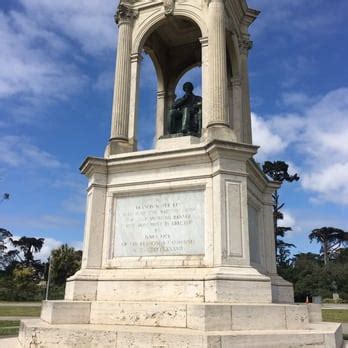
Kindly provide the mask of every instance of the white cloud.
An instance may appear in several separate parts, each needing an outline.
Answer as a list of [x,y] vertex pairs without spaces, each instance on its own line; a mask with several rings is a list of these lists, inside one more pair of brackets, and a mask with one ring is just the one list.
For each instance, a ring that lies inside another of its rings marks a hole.
[[51,253],[51,251],[58,248],[63,244],[62,242],[55,239],[51,238],[44,237],[45,240],[42,248],[40,252],[36,254],[35,253],[35,258],[37,258],[44,262],[46,262]]
[[265,0],[248,0],[248,5],[253,8],[261,10],[260,19],[255,22],[252,27],[252,31],[259,35],[268,34],[270,29],[280,33],[287,33],[294,37],[305,39],[309,35],[325,35],[338,29],[340,23],[344,23],[346,14],[348,7],[346,1],[341,1],[335,2],[335,6],[325,0],[318,0],[314,2],[310,0],[300,0],[302,1],[290,0],[275,1]]
[[295,218],[289,211],[285,210],[283,212],[283,219],[281,220],[279,220],[278,225],[282,227],[290,227],[295,231],[296,224],[296,220]]
[[12,167],[25,167],[32,166],[30,167],[51,168],[59,168],[64,165],[52,155],[44,150],[39,149],[36,145],[32,144],[28,138],[17,136],[8,135],[0,138],[0,163]]
[[331,202],[348,204],[348,163],[335,163],[332,165],[327,167],[315,169],[311,172],[302,176],[302,184],[304,188],[310,190],[319,194],[317,198],[316,197],[316,202],[325,201],[331,201]]
[[[99,0],[62,0],[58,1],[44,0],[37,0],[33,1],[19,0],[23,8],[5,12],[0,9],[0,40],[1,44],[0,65],[0,97],[3,119],[8,118],[7,123],[27,123],[39,117],[50,103],[69,99],[74,93],[79,93],[91,78],[82,72],[82,64],[88,62],[91,54],[94,60],[99,59],[105,62],[110,56],[113,61],[116,47],[117,29],[113,16],[117,3],[113,0],[104,0],[102,5]],[[98,87],[102,81],[97,81]]]
[[113,18],[117,3],[115,0],[103,0],[102,4],[99,0],[61,0],[57,1],[47,0],[36,0],[34,1],[20,0],[28,15],[36,20],[42,27],[62,33],[67,37],[77,42],[86,53],[91,54],[102,54],[105,50],[114,49],[116,46],[116,25]]
[[[66,243],[64,243],[58,240],[51,238],[47,237],[43,237],[45,240],[42,248],[40,252],[36,254],[35,253],[35,258],[37,258],[44,262],[46,262],[48,258],[51,254],[52,250],[56,249]],[[82,250],[83,242],[81,241],[73,241],[66,244],[73,247],[76,250]]]
[[73,65],[62,61],[54,56],[67,49],[65,43],[55,34],[37,26],[35,22],[20,14],[15,12],[5,15],[0,12],[0,38],[1,44],[0,67],[0,99],[8,98],[19,95],[28,98],[36,97],[51,98],[58,100],[64,99],[80,86],[84,79],[82,73]]
[[267,121],[256,115],[257,114],[252,113],[251,118],[252,116],[253,139],[253,143],[260,146],[256,159],[261,162],[271,158],[284,151],[287,145],[285,141],[277,134],[273,133],[270,126]]
[[309,96],[304,93],[298,92],[286,92],[282,94],[282,102],[287,106],[289,106],[295,108],[301,108],[306,107],[313,104],[317,99]]
[[293,114],[275,115],[265,120],[255,114],[253,118],[254,144],[263,146],[259,158],[273,160],[275,155],[281,155],[286,157],[286,151],[296,153],[298,160],[296,164],[300,169],[302,187],[317,194],[317,200],[348,204],[348,111],[348,88],[342,88],[330,92],[317,102],[303,110],[301,114]]

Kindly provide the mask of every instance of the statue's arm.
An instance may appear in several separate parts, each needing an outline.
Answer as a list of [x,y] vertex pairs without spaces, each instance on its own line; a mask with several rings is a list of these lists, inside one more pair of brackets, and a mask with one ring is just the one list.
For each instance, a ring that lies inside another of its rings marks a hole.
[[174,102],[173,107],[175,109],[180,108],[185,105],[187,98],[187,96],[185,96],[183,97],[178,99]]

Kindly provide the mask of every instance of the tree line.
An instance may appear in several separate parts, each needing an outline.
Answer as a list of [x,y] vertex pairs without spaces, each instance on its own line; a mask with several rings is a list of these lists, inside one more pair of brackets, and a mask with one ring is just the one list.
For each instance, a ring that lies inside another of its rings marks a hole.
[[[277,189],[273,195],[273,217],[275,237],[276,258],[278,273],[285,279],[291,282],[294,286],[295,300],[302,303],[307,297],[320,296],[325,299],[332,299],[332,292],[337,290],[342,301],[348,301],[348,233],[336,227],[324,227],[313,229],[308,235],[310,242],[317,241],[320,245],[319,253],[302,253],[294,254],[293,251],[295,245],[291,243],[287,243],[284,238],[287,232],[291,231],[292,227],[287,227],[279,226],[279,221],[284,218],[282,211],[285,204],[280,201],[279,191]],[[264,173],[273,180],[281,183],[298,181],[300,178],[297,174],[289,175],[289,165],[283,161],[276,161],[274,162],[266,161],[262,167]]]
[[44,299],[49,275],[50,277],[50,290],[49,288],[50,299],[59,299],[64,297],[64,290],[66,279],[75,273],[79,269],[81,264],[82,252],[75,249],[65,244],[52,251],[50,257],[46,263],[35,257],[41,250],[44,244],[44,238],[24,237],[17,239],[14,238],[10,231],[0,228],[0,301],[32,301]]

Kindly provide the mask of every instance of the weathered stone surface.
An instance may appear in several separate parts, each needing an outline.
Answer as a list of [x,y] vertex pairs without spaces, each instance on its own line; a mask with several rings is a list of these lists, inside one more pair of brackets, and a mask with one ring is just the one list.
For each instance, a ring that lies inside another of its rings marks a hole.
[[152,256],[187,255],[202,255],[205,253],[204,246],[204,195],[203,191],[185,191],[181,192],[162,193],[121,197],[117,198],[115,203],[116,211],[114,233],[115,237],[114,250],[113,256],[118,257]]
[[46,322],[52,324],[87,324],[90,322],[91,302],[65,301],[43,301],[41,315],[41,319]]
[[155,303],[129,303],[121,302],[117,303],[109,302],[92,302],[90,323],[94,324],[105,324],[128,325],[145,326],[186,328],[186,305],[177,304]]
[[312,330],[262,330],[207,332],[198,330],[186,329],[152,328],[134,326],[130,327],[110,325],[49,325],[37,320],[23,320],[19,339],[22,347],[28,347],[35,344],[40,347],[51,348],[57,347],[70,348],[84,347],[89,348],[105,347],[139,348],[152,348],[156,347],[175,348],[229,348],[233,347],[270,348],[301,348],[305,347],[328,348],[341,347],[343,343],[341,330],[339,324],[328,323],[320,325],[312,326]]

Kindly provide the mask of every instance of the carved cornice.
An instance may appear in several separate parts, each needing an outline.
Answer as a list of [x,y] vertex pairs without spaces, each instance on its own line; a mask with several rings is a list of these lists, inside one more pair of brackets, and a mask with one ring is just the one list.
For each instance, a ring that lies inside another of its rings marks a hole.
[[164,10],[165,15],[168,16],[173,14],[175,6],[175,0],[163,0]]
[[116,13],[114,17],[115,19],[116,24],[120,25],[122,22],[126,22],[131,21],[136,18],[137,18],[138,14],[138,11],[133,9],[125,3],[121,2],[118,7]]

